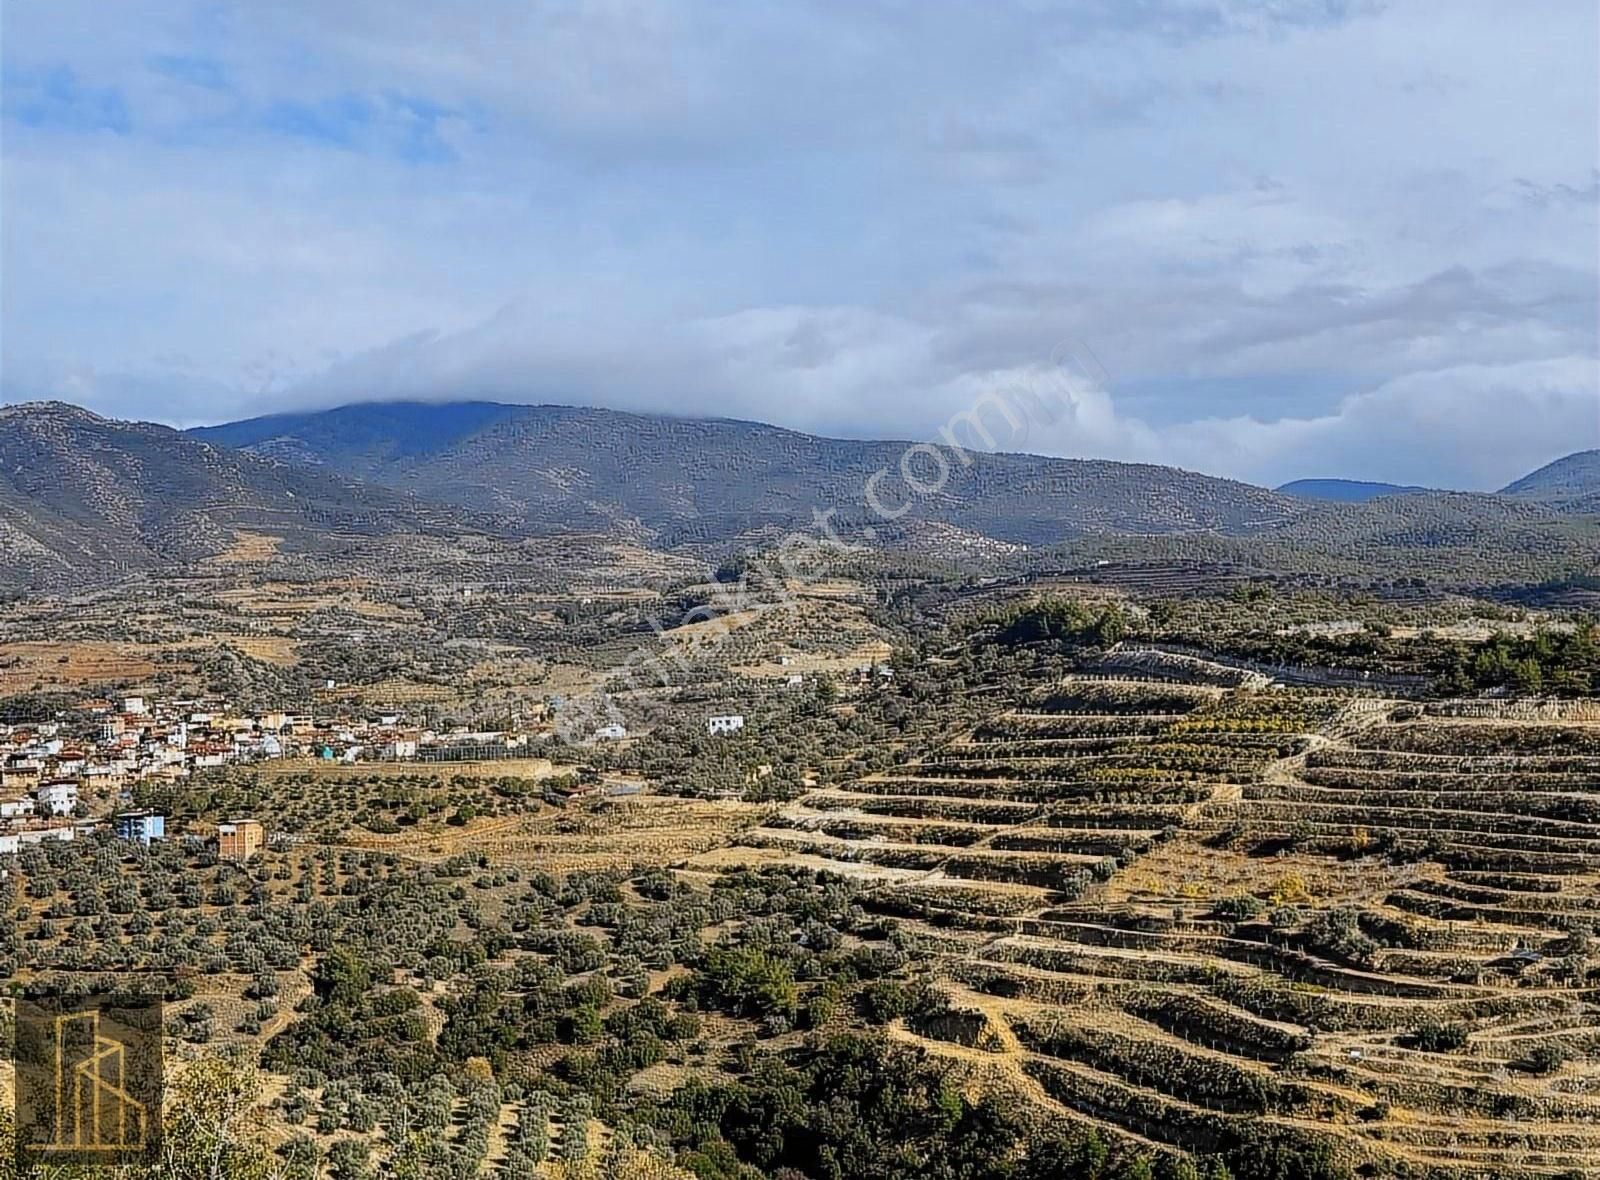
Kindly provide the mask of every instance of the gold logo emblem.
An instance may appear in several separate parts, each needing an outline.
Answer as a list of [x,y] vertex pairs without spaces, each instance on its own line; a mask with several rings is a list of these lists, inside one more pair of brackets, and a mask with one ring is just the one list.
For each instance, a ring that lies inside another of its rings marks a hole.
[[19,1149],[35,1163],[119,1163],[142,1162],[152,1155],[160,1124],[160,1007],[133,1000],[72,1001],[67,1011],[28,1001],[19,1002],[17,1074]]
[[149,1111],[125,1089],[127,1048],[122,1042],[100,1035],[100,1012],[88,1011],[55,1017],[55,1133],[50,1143],[33,1143],[34,1149],[48,1151],[112,1151],[143,1150],[147,1138]]

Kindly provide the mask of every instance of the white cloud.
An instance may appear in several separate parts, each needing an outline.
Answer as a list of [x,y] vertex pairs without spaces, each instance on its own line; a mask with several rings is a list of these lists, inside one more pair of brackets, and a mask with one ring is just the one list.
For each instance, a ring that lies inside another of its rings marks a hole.
[[1410,483],[1423,471],[1434,486],[1493,491],[1558,455],[1600,446],[1600,366],[1593,357],[1574,356],[1506,365],[1472,365],[1410,374],[1341,400],[1330,412],[1310,418],[1202,417],[1154,425],[1119,410],[1116,398],[1075,363],[1056,370],[1043,366],[966,376],[940,393],[946,419],[988,396],[1004,397],[1015,407],[1044,403],[1050,411],[1036,415],[1008,439],[1005,426],[996,426],[999,447],[1074,457],[1105,457],[1224,473],[1271,486],[1299,478],[1327,476]]
[[[1266,481],[1322,473],[1487,486],[1583,442],[1596,346],[1597,12],[1582,0],[1551,0],[1537,21],[1510,22],[1492,1],[1078,0],[1066,4],[716,6],[694,2],[481,3],[469,12],[374,0],[106,5],[60,0],[7,12],[6,82],[29,89],[7,106],[3,142],[4,344],[0,397],[70,396],[109,412],[192,422],[349,398],[486,396],[750,417],[831,433],[926,437],[988,382],[1035,375],[1060,339],[1091,344],[1106,374],[1034,448],[1164,461]],[[94,120],[120,102],[127,123]]]
[[1439,486],[1494,490],[1557,455],[1600,446],[1600,368],[1592,356],[1571,356],[1503,365],[1467,365],[1408,374],[1342,401],[1333,413],[1320,417],[1261,423],[1246,419],[1195,423],[1186,434],[1196,457],[1220,450],[1233,456],[1227,463],[1268,483],[1297,477],[1327,475],[1411,483],[1422,470]]
[[[352,360],[301,391],[314,405],[355,397],[372,388],[393,396],[427,398],[440,388],[467,390],[508,400],[559,401],[562,385],[584,388],[589,401],[619,409],[652,409],[767,420],[802,429],[862,436],[934,438],[940,426],[989,397],[1048,408],[1016,428],[997,426],[997,449],[1168,464],[1271,484],[1316,474],[1492,490],[1557,455],[1600,444],[1600,367],[1592,355],[1570,354],[1527,361],[1467,364],[1416,371],[1376,383],[1314,416],[1208,416],[1202,410],[1153,423],[1120,407],[1114,380],[1082,342],[1063,338],[1036,363],[1018,366],[957,368],[941,349],[941,327],[858,307],[754,309],[693,323],[667,335],[660,324],[614,324],[615,335],[585,339],[541,328],[510,308],[489,324],[452,337],[418,337]],[[557,374],[554,387],[529,388],[524,373]]]

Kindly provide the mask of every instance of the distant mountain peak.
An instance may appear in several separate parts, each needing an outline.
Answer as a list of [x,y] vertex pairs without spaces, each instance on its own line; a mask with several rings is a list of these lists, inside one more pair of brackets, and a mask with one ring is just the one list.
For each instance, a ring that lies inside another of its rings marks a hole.
[[[901,466],[913,452],[910,442],[832,439],[731,419],[695,419],[584,408],[493,403],[369,403],[182,431],[158,424],[117,422],[60,401],[0,407],[0,586],[61,584],[188,562],[223,552],[242,529],[282,537],[284,553],[345,551],[350,544],[391,545],[394,537],[593,535],[706,557],[771,543],[792,532],[815,533],[820,512],[837,539],[938,558],[1120,536],[1175,552],[1290,545],[1335,563],[1424,548],[1466,553],[1564,553],[1588,535],[1566,523],[1573,513],[1599,512],[1600,451],[1571,456],[1513,485],[1514,496],[1443,493],[1358,481],[1298,481],[1285,487],[1303,498],[1168,467],[1018,454],[950,453],[933,486],[921,486]],[[1309,491],[1357,493],[1364,504],[1313,503]]]
[[1418,486],[1336,478],[1313,478],[1293,481],[1276,488],[1279,493],[1302,499],[1351,503],[1362,503],[1385,496],[1418,494],[1430,490]]
[[718,418],[690,418],[554,405],[401,402],[359,404],[196,429],[193,436],[257,453],[281,456],[430,499],[521,520],[527,527],[644,528],[662,545],[726,545],[761,530],[814,528],[813,512],[832,510],[864,527],[873,515],[865,499],[874,472],[886,473],[876,485],[891,511],[879,523],[897,520],[952,527],[1009,544],[1049,543],[1096,533],[1242,532],[1291,516],[1299,506],[1267,489],[1169,468],[1012,454],[973,453],[950,457],[936,492],[913,494],[899,472],[911,442],[831,439],[758,423]]
[[113,421],[83,407],[59,400],[42,400],[0,405],[0,418],[31,418],[56,417],[103,423]]
[[1600,448],[1573,453],[1553,461],[1506,486],[1501,494],[1551,500],[1564,500],[1576,497],[1600,497]]
[[208,557],[226,548],[237,529],[265,529],[310,545],[336,527],[379,535],[423,530],[438,510],[420,510],[388,489],[361,486],[335,475],[219,447],[161,424],[120,422],[62,402],[34,402],[0,408],[0,585],[66,583]]

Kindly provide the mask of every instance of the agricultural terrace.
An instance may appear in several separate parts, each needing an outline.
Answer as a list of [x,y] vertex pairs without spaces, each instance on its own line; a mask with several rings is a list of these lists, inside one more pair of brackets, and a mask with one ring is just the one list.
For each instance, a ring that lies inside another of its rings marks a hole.
[[865,884],[861,902],[939,946],[939,1004],[906,1014],[898,1034],[932,1051],[1003,1076],[1055,1112],[1142,1145],[1219,1153],[1277,1133],[1348,1161],[1447,1177],[1588,1175],[1600,1159],[1600,949],[1600,723],[1448,714],[1496,711],[1480,703],[1421,705],[1279,689],[1254,691],[1220,667],[1212,683],[1082,675],[1034,692],[911,764],[818,788],[744,836],[734,857],[828,867]]

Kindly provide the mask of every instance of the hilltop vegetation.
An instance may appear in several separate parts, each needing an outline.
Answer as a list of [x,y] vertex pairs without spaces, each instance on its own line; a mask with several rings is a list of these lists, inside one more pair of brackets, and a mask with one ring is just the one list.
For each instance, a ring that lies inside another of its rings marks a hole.
[[1573,510],[1595,511],[1600,502],[1600,450],[1587,450],[1561,458],[1515,481],[1502,490],[1502,494],[1523,497],[1561,504]]
[[[534,525],[586,528],[644,527],[659,545],[724,543],[766,529],[815,531],[812,510],[836,510],[849,538],[867,524],[882,528],[894,518],[869,512],[866,485],[875,472],[884,471],[879,498],[897,518],[904,503],[915,504],[917,521],[942,523],[998,542],[1038,544],[1088,532],[1240,531],[1289,514],[1293,503],[1263,489],[1168,468],[980,452],[979,436],[925,447],[906,471],[920,485],[937,485],[933,495],[913,491],[900,465],[912,443],[828,439],[749,422],[682,419],[556,406],[516,406],[475,403],[429,407],[403,403],[353,406],[312,414],[278,416],[196,430],[196,437],[265,454],[289,455],[350,476],[483,511],[514,515]],[[1006,420],[994,412],[984,427],[1005,434]]]
[[[474,581],[511,581],[550,573],[534,558],[542,537],[622,543],[713,565],[735,552],[769,547],[786,534],[896,553],[903,568],[932,561],[977,571],[1033,568],[1075,552],[1091,559],[1229,561],[1294,575],[1373,580],[1386,571],[1452,585],[1486,586],[1593,575],[1600,566],[1589,460],[1575,455],[1498,497],[1417,491],[1336,505],[1166,467],[983,452],[984,433],[970,422],[927,444],[827,439],[748,422],[655,417],[555,406],[375,404],[258,419],[181,433],[156,425],[114,422],[53,402],[0,410],[0,454],[8,473],[0,483],[0,590],[97,583],[146,572],[265,553],[286,571],[362,568],[398,575],[404,566]],[[983,428],[1004,432],[1005,418],[993,409]],[[565,559],[573,573],[589,564]]]
[[384,489],[359,485],[328,473],[210,446],[162,425],[116,422],[58,402],[0,407],[0,586],[15,587],[117,577],[216,555],[235,545],[235,530],[265,529],[289,547],[318,548],[340,532],[374,537],[435,530],[449,514],[419,505]]

